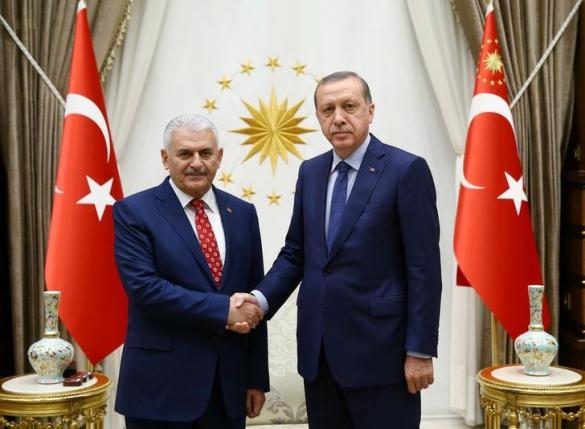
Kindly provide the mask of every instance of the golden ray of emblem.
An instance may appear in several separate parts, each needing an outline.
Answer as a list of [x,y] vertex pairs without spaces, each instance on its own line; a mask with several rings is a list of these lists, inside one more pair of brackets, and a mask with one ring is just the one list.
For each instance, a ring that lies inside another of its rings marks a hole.
[[260,98],[258,108],[253,107],[250,103],[241,100],[252,117],[240,117],[249,127],[231,130],[229,131],[249,136],[241,145],[253,145],[243,161],[243,163],[258,153],[260,157],[260,165],[269,156],[273,174],[275,174],[277,163],[279,157],[288,163],[288,152],[303,160],[302,156],[294,145],[301,144],[306,144],[299,136],[303,134],[316,131],[315,129],[304,128],[297,126],[307,117],[295,116],[305,100],[303,99],[289,109],[287,97],[282,102],[278,102],[274,87],[271,92],[270,100],[268,104]]

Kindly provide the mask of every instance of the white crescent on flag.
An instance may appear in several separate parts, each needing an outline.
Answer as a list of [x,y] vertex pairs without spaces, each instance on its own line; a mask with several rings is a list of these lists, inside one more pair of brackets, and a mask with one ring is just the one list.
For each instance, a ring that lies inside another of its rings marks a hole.
[[495,113],[504,117],[509,123],[515,135],[515,132],[512,115],[508,104],[504,99],[497,95],[489,93],[479,93],[472,98],[469,117],[467,126],[469,126],[474,118],[480,114],[485,113]]
[[[510,125],[515,136],[515,132],[512,115],[508,104],[502,97],[489,93],[480,93],[475,95],[472,99],[469,117],[467,126],[469,126],[475,117],[484,113],[495,113],[500,115],[506,119]],[[462,186],[468,189],[476,190],[485,188],[486,187],[473,184],[466,179],[464,172],[462,172],[461,181]]]
[[78,94],[71,93],[67,95],[65,111],[65,117],[71,114],[78,114],[86,117],[94,122],[102,132],[106,146],[106,153],[107,155],[106,162],[109,162],[111,144],[106,120],[103,114],[97,105],[93,101],[88,98]]

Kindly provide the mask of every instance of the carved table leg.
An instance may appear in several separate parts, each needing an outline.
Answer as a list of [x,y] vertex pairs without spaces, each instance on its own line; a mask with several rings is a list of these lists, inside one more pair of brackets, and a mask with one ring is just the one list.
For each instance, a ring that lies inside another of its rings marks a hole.
[[519,424],[518,415],[515,409],[510,409],[509,413],[508,414],[508,429],[519,429]]
[[86,427],[89,429],[103,429],[103,421],[106,414],[106,405],[102,405],[97,408],[93,408],[86,411],[85,415],[87,424]]
[[561,410],[556,410],[553,414],[551,418],[551,429],[561,429],[562,425],[562,414]]
[[489,406],[485,406],[485,429],[500,429],[500,416],[499,411],[496,404],[494,403]]

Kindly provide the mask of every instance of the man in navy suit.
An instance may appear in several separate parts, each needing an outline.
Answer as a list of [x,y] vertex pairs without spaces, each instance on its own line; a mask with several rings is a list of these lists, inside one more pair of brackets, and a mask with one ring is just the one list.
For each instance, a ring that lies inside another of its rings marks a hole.
[[[255,287],[263,277],[263,260],[257,215],[252,205],[213,187],[212,182],[222,158],[222,149],[218,147],[217,132],[212,123],[202,116],[182,115],[172,120],[165,129],[162,161],[170,175],[158,186],[128,197],[114,205],[115,235],[115,253],[119,272],[129,299],[129,320],[118,383],[116,410],[126,416],[127,429],[160,428],[238,429],[245,428],[245,417],[256,417],[265,402],[264,392],[269,390],[266,324],[261,322],[261,311],[251,303],[235,306],[236,299]],[[247,336],[230,331],[233,326],[255,327]]]
[[323,78],[315,90],[314,98],[319,124],[334,149],[302,163],[297,181],[292,219],[284,246],[266,277],[253,293],[269,317],[276,312],[302,280],[298,295],[298,369],[304,380],[310,429],[418,429],[420,422],[420,391],[433,383],[433,358],[437,352],[441,286],[438,219],[435,190],[430,171],[424,159],[379,141],[368,130],[375,114],[368,84],[354,72],[338,72]]

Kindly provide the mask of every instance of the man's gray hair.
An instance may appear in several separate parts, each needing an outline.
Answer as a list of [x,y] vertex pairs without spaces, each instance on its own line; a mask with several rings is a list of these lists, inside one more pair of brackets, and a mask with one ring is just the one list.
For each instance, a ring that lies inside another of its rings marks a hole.
[[372,103],[372,98],[370,90],[368,85],[366,81],[360,76],[356,73],[351,71],[339,71],[328,75],[322,78],[318,83],[314,93],[314,103],[317,108],[317,100],[316,95],[319,88],[323,85],[333,82],[344,80],[352,77],[357,79],[361,82],[362,86],[363,95],[365,100],[368,105]]
[[211,121],[204,116],[193,114],[183,114],[174,118],[166,125],[163,136],[163,147],[168,150],[170,148],[173,132],[178,129],[185,129],[196,132],[209,130],[213,133],[216,144],[219,144],[217,129]]

